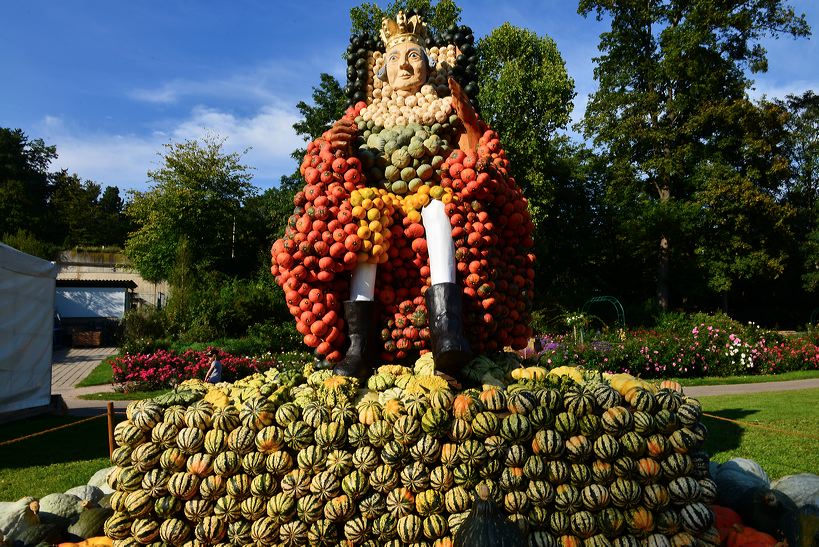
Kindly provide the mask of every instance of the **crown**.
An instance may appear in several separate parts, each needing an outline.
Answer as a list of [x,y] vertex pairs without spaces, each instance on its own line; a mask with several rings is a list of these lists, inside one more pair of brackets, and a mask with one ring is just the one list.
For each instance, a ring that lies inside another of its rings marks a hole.
[[388,18],[382,19],[381,33],[381,37],[387,50],[399,43],[410,41],[424,45],[428,34],[427,26],[420,16],[416,14],[408,18],[403,11],[399,11],[395,20]]

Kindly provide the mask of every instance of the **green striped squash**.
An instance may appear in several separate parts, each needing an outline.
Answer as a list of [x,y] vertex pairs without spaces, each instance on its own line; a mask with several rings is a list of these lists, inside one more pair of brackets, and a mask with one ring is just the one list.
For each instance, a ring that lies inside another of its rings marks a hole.
[[310,492],[318,496],[321,500],[326,501],[338,495],[341,484],[340,478],[330,471],[326,470],[316,475],[311,479],[310,488]]
[[347,450],[333,450],[328,454],[326,464],[326,469],[335,475],[341,477],[347,474],[352,468],[352,456]]
[[511,393],[507,396],[507,408],[510,413],[528,415],[538,404],[538,398],[533,392],[526,390],[518,390]]
[[432,514],[423,519],[422,524],[422,532],[425,539],[434,540],[444,537],[447,533],[449,528],[447,519],[443,515],[437,514]]
[[292,422],[285,427],[283,433],[283,440],[286,446],[292,450],[301,450],[311,445],[314,439],[314,430],[305,422],[300,420]]
[[308,494],[298,500],[296,510],[299,520],[308,524],[310,524],[322,518],[323,514],[324,500],[316,494]]
[[572,514],[570,518],[570,528],[574,535],[584,539],[590,538],[592,536],[597,532],[597,525],[595,517],[592,513],[586,510],[582,510]]
[[647,484],[656,482],[662,476],[662,469],[660,464],[654,458],[642,458],[636,461],[636,468],[637,480],[642,484]]
[[460,486],[456,486],[449,490],[448,490],[444,496],[444,504],[445,508],[448,513],[458,513],[467,511],[471,508],[472,498],[469,494],[466,489]]
[[655,432],[655,423],[654,418],[651,414],[641,411],[634,411],[632,415],[633,417],[634,431],[646,438]]
[[182,500],[170,494],[169,494],[155,500],[154,505],[154,513],[160,518],[170,518],[182,510],[183,504]]
[[254,542],[260,545],[274,545],[278,539],[279,525],[272,517],[263,517],[251,522],[250,527],[249,535],[251,540],[250,544]]
[[534,453],[548,459],[555,459],[560,457],[563,453],[565,446],[563,438],[560,434],[553,430],[539,430],[536,433],[532,442],[532,448]]
[[605,433],[596,438],[593,444],[593,452],[598,459],[609,462],[615,460],[619,454],[620,450],[620,444],[615,437],[607,433]]
[[579,422],[579,430],[581,434],[591,439],[595,439],[602,434],[602,422],[599,416],[594,414],[587,414],[580,417]]
[[364,446],[357,449],[352,456],[352,468],[361,470],[368,473],[375,469],[379,464],[379,456],[376,450],[372,447],[368,446]]
[[445,492],[451,489],[454,484],[454,473],[449,468],[442,466],[437,466],[430,471],[429,478],[430,488],[434,489],[440,492]]
[[395,467],[399,467],[406,456],[408,451],[404,445],[395,440],[391,440],[381,449],[380,458],[383,463]]
[[574,512],[582,508],[582,502],[579,490],[574,486],[567,484],[560,484],[555,489],[554,505],[557,510],[563,512]]
[[[307,540],[310,545],[334,545],[337,543],[338,539],[337,529],[333,522],[326,519],[320,519],[310,525],[307,534]],[[373,525],[374,530],[378,520]]]
[[200,400],[189,406],[186,410],[183,418],[185,423],[188,428],[195,428],[204,431],[210,429],[212,424],[212,420],[213,406],[209,403],[203,400]]
[[[647,547],[673,547],[671,540],[665,535],[655,533],[647,536],[643,540],[643,544]],[[691,541],[686,541],[683,545],[696,545],[696,541],[692,536]]]
[[702,438],[692,430],[686,427],[684,427],[672,433],[669,437],[669,444],[674,451],[678,453],[685,454],[698,448],[702,442]]
[[196,498],[185,501],[183,508],[183,513],[188,520],[192,522],[198,522],[212,513],[213,505],[210,501]]
[[480,466],[488,457],[488,452],[481,441],[470,439],[461,443],[458,449],[458,457],[461,462],[475,466]]
[[[484,439],[484,445],[491,458],[502,458],[506,452],[508,444],[507,441],[498,435],[494,435]],[[441,462],[450,467],[457,463],[457,460],[453,462],[446,458],[442,448],[442,455]],[[453,445],[455,449],[455,454],[457,451],[457,446]]]
[[116,484],[115,488],[121,491],[132,492],[140,489],[145,474],[133,467],[128,466],[119,468],[115,478]]
[[204,434],[202,430],[194,427],[186,427],[181,429],[177,437],[177,447],[184,453],[190,455],[196,453],[202,449],[204,444]]
[[362,517],[357,517],[347,521],[344,525],[343,533],[345,537],[351,544],[356,545],[362,543],[367,536],[369,529],[369,527],[366,519]]
[[176,446],[165,449],[160,456],[159,463],[160,467],[169,471],[180,471],[184,469],[187,461],[187,456],[178,448]]
[[163,415],[163,422],[173,424],[179,429],[186,427],[184,419],[186,408],[180,405],[173,405],[165,408]]
[[139,518],[134,520],[131,526],[131,536],[138,542],[144,545],[152,543],[155,539],[159,537],[159,533],[160,523],[155,520],[147,518]]
[[151,497],[158,498],[167,494],[167,484],[171,474],[170,472],[161,468],[156,468],[146,472],[142,479],[141,485],[141,489],[149,493]]
[[547,475],[549,482],[555,485],[566,483],[569,478],[569,473],[570,469],[568,464],[562,460],[553,460],[547,463]]
[[262,427],[255,435],[254,440],[256,450],[261,453],[266,454],[273,453],[283,447],[283,430],[277,426],[273,425]]
[[399,478],[403,486],[414,494],[421,492],[429,487],[429,472],[426,466],[419,462],[413,462],[403,468],[399,474]]
[[219,475],[210,475],[203,478],[199,487],[199,494],[203,499],[215,501],[224,494],[226,487],[226,479]]
[[421,424],[420,420],[407,415],[408,416],[402,416],[396,420],[393,426],[393,437],[396,441],[405,446],[408,446],[415,443],[420,437],[422,433]]
[[240,425],[239,413],[237,408],[232,405],[226,405],[225,407],[219,408],[214,408],[211,416],[212,420],[212,429],[222,431],[228,433]]
[[343,447],[346,440],[346,430],[343,422],[337,421],[331,421],[331,422],[319,424],[315,429],[314,435],[314,439],[317,445],[327,450],[338,449]]
[[672,502],[676,505],[684,505],[698,501],[701,495],[701,488],[699,482],[694,478],[687,476],[682,476],[673,480],[668,483],[668,491]]
[[451,410],[455,396],[453,392],[448,389],[433,389],[428,395],[429,402],[431,408],[449,411]]
[[492,411],[499,411],[505,409],[507,404],[507,398],[505,393],[502,388],[491,386],[480,393],[479,398],[487,410]]
[[616,438],[620,437],[627,432],[633,429],[634,423],[632,413],[626,408],[622,406],[614,406],[604,411],[601,417],[601,421],[603,430]]
[[295,464],[289,453],[284,451],[280,451],[269,454],[266,458],[265,463],[266,470],[272,473],[276,476],[283,476],[291,470],[292,470]]
[[535,393],[538,397],[541,405],[556,413],[563,410],[563,396],[561,392],[556,389],[550,388],[543,388],[535,391]]
[[592,477],[590,467],[583,463],[571,463],[569,470],[569,483],[579,488],[582,488],[592,483]]
[[593,447],[591,442],[585,435],[575,435],[567,439],[565,443],[566,449],[566,457],[573,462],[581,462],[586,460],[592,452]]
[[[119,446],[115,448],[111,455],[111,463],[116,466],[123,466],[131,464],[131,454],[135,448],[126,445],[124,446]],[[173,446],[175,446],[175,438],[174,436]]]
[[261,396],[251,398],[245,401],[239,409],[239,418],[242,425],[249,428],[254,431],[258,431],[264,427],[273,424],[276,416],[277,410],[273,402],[266,398]]
[[152,512],[154,504],[154,498],[146,490],[138,490],[127,493],[124,503],[124,511],[134,518],[137,518],[145,516]]
[[591,391],[599,407],[604,411],[615,406],[622,406],[623,400],[619,392],[607,384],[601,383],[594,386]]
[[641,506],[627,508],[624,513],[625,516],[627,529],[633,534],[644,537],[648,535],[655,529],[654,514],[646,508]]
[[531,480],[536,480],[541,479],[547,476],[547,466],[545,460],[541,457],[537,455],[529,455],[526,460],[523,467],[524,473],[527,478]]
[[579,418],[592,413],[596,410],[597,401],[593,394],[581,386],[568,389],[564,395],[564,407],[567,413],[571,414]]
[[392,387],[395,382],[395,377],[393,374],[385,373],[378,373],[369,377],[367,381],[367,386],[370,390],[377,391],[384,391]]
[[326,462],[326,453],[322,448],[316,445],[311,445],[298,452],[296,461],[299,468],[307,471],[312,474],[320,472],[324,469]]
[[628,479],[637,478],[637,466],[635,460],[628,456],[622,456],[613,461],[613,466],[614,472],[617,477]]
[[419,516],[413,514],[409,514],[399,518],[396,527],[399,539],[406,544],[411,544],[416,542],[420,535],[422,522]]
[[514,490],[504,494],[503,499],[503,506],[507,513],[513,514],[514,513],[526,513],[529,509],[529,499],[524,491]]
[[528,517],[531,527],[535,530],[544,530],[548,528],[549,516],[549,511],[543,507],[532,507],[529,512]]
[[331,420],[348,426],[355,422],[357,418],[357,413],[354,406],[348,400],[331,406],[330,410],[331,416]]
[[262,453],[253,451],[246,454],[241,457],[241,465],[243,470],[250,475],[257,475],[266,471],[266,455]]
[[130,446],[134,447],[144,442],[146,434],[129,420],[125,420],[117,424],[114,428],[113,436],[115,441],[118,446]]
[[213,466],[212,468],[214,473],[225,478],[230,477],[241,469],[241,460],[237,453],[230,451],[225,451],[216,455],[213,460]]
[[498,481],[500,488],[505,491],[509,491],[522,488],[526,479],[522,467],[505,467],[502,471]]
[[579,431],[579,421],[576,415],[566,412],[561,412],[555,415],[554,430],[562,436],[562,437],[567,438],[577,434]]
[[612,547],[641,547],[642,545],[641,541],[633,535],[627,534],[617,538],[612,541]]
[[240,511],[242,516],[245,520],[252,521],[267,515],[266,510],[267,500],[261,497],[251,496],[241,501],[240,506]]
[[201,478],[211,474],[213,464],[211,455],[206,453],[197,453],[190,455],[186,463],[186,468],[188,472]]
[[164,448],[176,446],[176,438],[178,434],[178,429],[174,424],[163,422],[159,422],[151,431],[151,440]]
[[328,422],[330,419],[330,409],[322,403],[317,401],[310,401],[302,408],[302,420],[314,429],[320,424]]
[[524,467],[528,455],[528,451],[524,446],[517,444],[512,444],[507,448],[504,460],[504,465],[508,467]]
[[239,520],[227,523],[227,529],[226,538],[231,545],[245,545],[253,542],[251,535],[251,523],[243,520]]
[[541,406],[537,406],[527,416],[529,419],[532,426],[535,430],[552,428],[554,423],[554,415],[548,408]]
[[187,540],[191,533],[190,526],[183,520],[176,518],[170,518],[164,520],[161,524],[159,530],[159,535],[162,541],[171,545],[181,545]]
[[227,445],[230,450],[241,456],[255,450],[256,448],[255,441],[256,431],[243,425],[236,428],[229,433],[227,440]]
[[430,435],[440,436],[446,433],[450,427],[451,417],[451,413],[441,408],[429,408],[424,414],[421,419],[421,427],[424,432]]
[[392,490],[398,483],[398,475],[392,466],[384,465],[378,465],[369,476],[369,485],[376,491],[385,494]]
[[283,428],[295,421],[299,420],[301,413],[300,408],[294,403],[288,402],[278,406],[274,415],[276,423]]
[[672,480],[678,477],[689,475],[693,468],[693,461],[691,457],[686,454],[672,453],[660,463],[664,474],[667,479]]
[[351,518],[355,511],[355,507],[352,500],[346,495],[340,495],[326,502],[324,509],[324,515],[326,519],[336,523],[341,523]]
[[692,427],[700,421],[702,414],[701,406],[685,402],[676,410],[678,418],[681,424],[688,427]]
[[300,469],[294,469],[284,476],[280,482],[280,487],[283,493],[294,496],[296,499],[309,493],[311,477],[308,473]]
[[526,490],[526,494],[531,503],[534,507],[546,507],[554,501],[555,493],[555,489],[549,482],[541,480],[533,480],[528,483]]
[[415,507],[415,499],[414,494],[404,487],[398,487],[387,493],[385,502],[387,507],[387,511],[397,519],[414,511]]
[[251,479],[249,475],[245,473],[238,473],[227,478],[226,489],[226,493],[240,501],[250,496],[250,485]]
[[362,497],[367,491],[369,487],[368,479],[366,475],[362,470],[355,469],[342,479],[341,486],[342,490],[351,500],[356,501]]
[[387,444],[392,438],[392,428],[390,423],[384,420],[377,420],[368,427],[366,437],[371,445],[375,447],[380,448]]
[[619,440],[621,446],[624,454],[634,458],[640,458],[646,453],[646,442],[644,438],[634,431],[629,431],[622,436]]
[[672,536],[683,530],[682,529],[682,523],[679,513],[673,508],[668,507],[664,510],[656,512],[655,517],[655,529],[660,533],[662,533],[668,536]]
[[429,435],[424,435],[409,449],[409,454],[412,459],[430,466],[440,462],[441,444],[439,440],[433,436]]
[[622,534],[626,526],[625,517],[622,511],[615,507],[606,507],[598,512],[596,519],[600,532],[611,538],[614,538]]
[[268,517],[273,518],[275,523],[287,522],[296,509],[296,500],[291,496],[280,491],[268,500],[266,509]]
[[252,478],[250,485],[250,495],[253,497],[264,498],[268,498],[276,492],[278,484],[274,475],[268,472],[263,472]]
[[223,451],[227,448],[227,434],[225,431],[217,429],[212,429],[205,432],[204,442],[203,447],[205,452],[211,455],[215,455]]
[[282,524],[279,530],[279,538],[282,545],[291,546],[303,545],[306,540],[308,528],[303,522],[297,520]]
[[609,487],[609,491],[612,504],[619,508],[628,508],[636,506],[641,501],[642,491],[638,483],[632,480],[622,478],[618,478],[613,481]]
[[584,487],[581,491],[581,501],[585,509],[596,512],[601,510],[608,506],[610,502],[610,498],[608,490],[604,486],[597,484],[591,484]]
[[680,424],[676,413],[667,409],[662,409],[654,413],[654,422],[657,430],[661,433],[669,435],[679,428]]
[[664,484],[654,483],[643,486],[642,503],[646,508],[656,511],[656,510],[660,510],[667,506],[670,502],[669,489]]
[[481,412],[476,415],[471,424],[473,433],[477,437],[481,439],[492,436],[498,433],[500,424],[500,421],[495,413],[491,412]]
[[683,403],[682,397],[679,392],[666,388],[659,389],[655,395],[657,403],[660,408],[676,412]]
[[657,405],[655,395],[648,390],[640,387],[633,387],[624,395],[624,399],[633,409],[651,413]]
[[416,503],[416,510],[419,515],[423,517],[439,513],[444,509],[444,499],[440,492],[432,489],[428,489],[418,492],[415,499]]
[[532,427],[527,417],[521,414],[511,414],[502,419],[499,432],[500,436],[505,440],[511,443],[522,443],[531,439],[533,435]]
[[670,450],[667,438],[661,434],[656,433],[649,436],[646,440],[646,447],[647,455],[655,459],[662,459]]
[[591,465],[592,481],[602,485],[608,485],[614,478],[614,466],[609,462],[601,460],[595,460]]
[[570,531],[571,524],[570,515],[564,511],[559,510],[551,513],[549,520],[549,528],[552,533],[557,536],[561,536]]
[[149,431],[164,420],[164,408],[156,403],[149,400],[143,400],[137,402],[132,410],[132,414],[129,418],[138,428],[144,431]]
[[707,504],[714,504],[717,496],[717,485],[711,478],[703,478],[698,481],[700,488],[700,498],[695,501],[700,501]]
[[448,438],[454,442],[460,442],[464,441],[472,436],[472,430],[470,422],[464,419],[460,419],[456,418],[450,422],[450,426],[448,432]]
[[111,495],[109,499],[110,507],[116,512],[125,512],[125,501],[130,492],[120,491],[114,491]]

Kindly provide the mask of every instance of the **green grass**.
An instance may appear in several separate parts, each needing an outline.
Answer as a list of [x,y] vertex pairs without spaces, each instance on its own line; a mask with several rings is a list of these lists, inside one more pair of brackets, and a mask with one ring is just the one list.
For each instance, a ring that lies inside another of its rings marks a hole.
[[100,385],[110,385],[113,380],[113,372],[109,360],[115,358],[115,355],[107,358],[100,362],[100,364],[95,367],[88,376],[78,383],[75,387],[84,387]]
[[[733,395],[704,396],[700,397],[704,412],[718,417],[744,422],[740,425],[709,417],[703,419],[709,431],[704,450],[712,455],[714,461],[723,462],[734,457],[750,458],[760,463],[772,479],[786,475],[805,472],[819,475],[819,411],[816,406],[819,396],[819,388],[795,391]],[[814,438],[806,438],[799,435],[806,435]]]
[[[105,416],[70,427],[0,447],[0,501],[14,501],[26,496],[41,497],[52,492],[62,492],[75,486],[85,484],[95,472],[111,465],[108,456],[107,423]],[[39,416],[1,425],[0,430],[0,442],[13,439],[58,426],[76,422],[82,419],[66,416]]]
[[764,383],[806,379],[819,378],[819,370],[812,370],[808,371],[796,371],[773,375],[747,375],[723,377],[681,378],[673,378],[683,386],[700,386],[721,385],[755,383]]
[[90,394],[80,395],[79,398],[87,400],[114,401],[122,401],[148,399],[162,395],[172,390],[170,389],[159,389],[161,390],[143,391],[119,392],[102,392]]

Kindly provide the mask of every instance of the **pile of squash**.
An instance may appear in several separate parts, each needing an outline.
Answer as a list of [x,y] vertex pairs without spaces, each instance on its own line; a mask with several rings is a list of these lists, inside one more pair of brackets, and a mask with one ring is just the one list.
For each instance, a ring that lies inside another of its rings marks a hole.
[[0,546],[24,547],[30,545],[60,545],[64,547],[79,545],[86,547],[112,546],[111,540],[104,535],[104,523],[114,512],[109,503],[112,491],[105,481],[112,468],[107,468],[97,472],[87,484],[70,489],[63,493],[52,493],[37,499],[30,497],[23,498],[14,502],[0,502]]

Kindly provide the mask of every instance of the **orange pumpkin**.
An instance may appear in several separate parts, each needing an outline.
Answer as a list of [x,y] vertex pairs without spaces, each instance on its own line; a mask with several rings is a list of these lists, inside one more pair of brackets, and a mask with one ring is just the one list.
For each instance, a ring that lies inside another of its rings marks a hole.
[[734,524],[728,533],[725,543],[726,547],[783,547],[787,544],[779,542],[773,537],[765,533],[741,524]]

